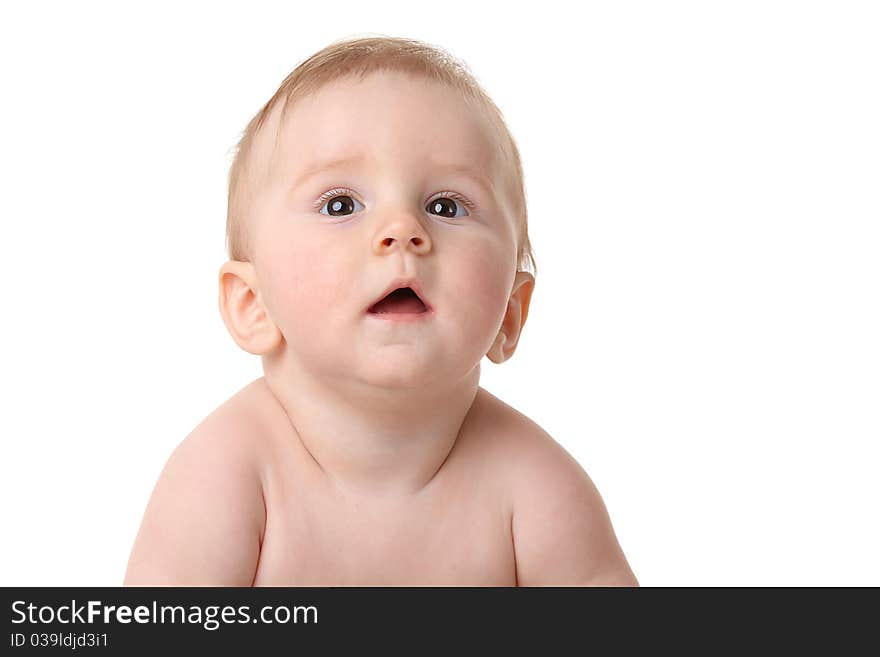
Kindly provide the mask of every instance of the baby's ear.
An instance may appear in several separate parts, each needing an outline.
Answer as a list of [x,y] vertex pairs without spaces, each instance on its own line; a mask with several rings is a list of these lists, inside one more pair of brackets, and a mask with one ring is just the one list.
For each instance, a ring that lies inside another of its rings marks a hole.
[[487,355],[492,362],[499,364],[509,359],[514,353],[523,327],[528,316],[529,306],[535,282],[534,276],[528,272],[518,271],[516,275],[501,328],[497,337]]
[[274,350],[280,343],[282,339],[281,333],[270,317],[264,305],[258,288],[255,270],[252,263],[231,260],[222,265],[219,274],[219,306],[224,323],[235,341],[243,350],[256,355],[265,355]]

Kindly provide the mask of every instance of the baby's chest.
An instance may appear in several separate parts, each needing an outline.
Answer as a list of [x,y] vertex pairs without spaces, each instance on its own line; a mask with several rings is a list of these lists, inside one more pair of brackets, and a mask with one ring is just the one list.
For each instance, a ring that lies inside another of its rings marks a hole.
[[267,522],[254,585],[325,586],[387,586],[404,585],[515,586],[515,565],[509,515],[492,499],[476,499],[469,502],[449,500],[446,504],[436,504],[431,508],[381,513],[381,509],[361,514],[318,503],[294,508],[267,500]]

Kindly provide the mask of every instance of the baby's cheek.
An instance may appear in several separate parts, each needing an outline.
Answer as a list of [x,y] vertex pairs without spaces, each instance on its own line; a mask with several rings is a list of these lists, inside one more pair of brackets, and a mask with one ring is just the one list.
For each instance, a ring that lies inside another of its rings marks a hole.
[[494,335],[501,323],[507,304],[512,277],[508,263],[504,262],[502,257],[491,250],[475,250],[465,254],[457,270],[454,288],[454,297],[464,301],[462,318],[470,339],[494,340]]
[[345,276],[340,274],[339,267],[330,254],[320,249],[312,249],[292,246],[274,254],[271,264],[270,293],[271,298],[270,311],[285,338],[294,342],[320,340],[323,334],[322,327],[326,327],[335,308],[341,308],[342,296],[346,293]]

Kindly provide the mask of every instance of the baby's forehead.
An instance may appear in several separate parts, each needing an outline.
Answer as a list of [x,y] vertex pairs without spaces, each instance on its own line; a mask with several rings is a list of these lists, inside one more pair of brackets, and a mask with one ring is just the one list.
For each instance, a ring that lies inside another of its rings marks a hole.
[[359,154],[365,159],[384,160],[406,166],[432,161],[472,166],[489,175],[495,166],[499,149],[497,132],[488,117],[474,109],[471,103],[439,85],[424,83],[411,89],[394,80],[379,79],[373,87],[347,81],[330,85],[304,98],[295,100],[273,112],[265,134],[274,136],[270,156],[275,167],[284,166],[309,167],[321,161],[332,161]]

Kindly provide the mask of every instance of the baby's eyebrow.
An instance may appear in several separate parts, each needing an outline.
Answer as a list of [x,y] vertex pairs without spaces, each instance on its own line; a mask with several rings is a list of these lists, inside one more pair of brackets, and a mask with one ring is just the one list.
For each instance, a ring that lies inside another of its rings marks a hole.
[[[295,179],[291,189],[297,189],[312,177],[322,172],[353,167],[363,163],[367,158],[363,153],[329,160],[309,167]],[[490,195],[494,195],[494,185],[481,171],[468,164],[450,163],[444,163],[437,161],[429,161],[429,165],[435,170],[463,174],[470,178],[481,186]]]

